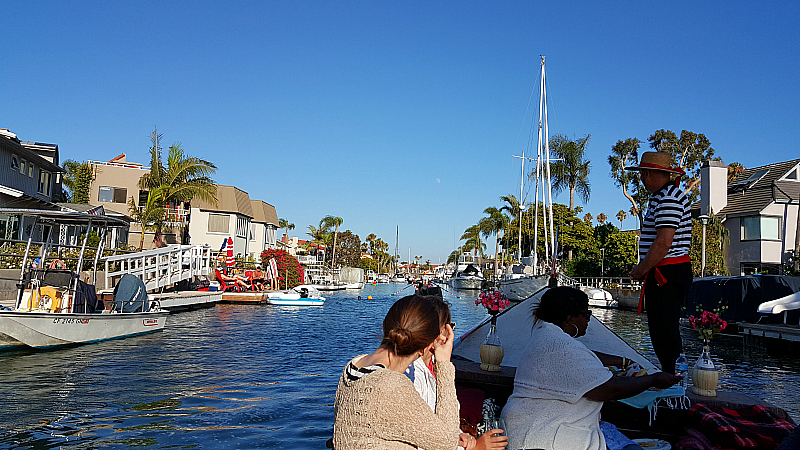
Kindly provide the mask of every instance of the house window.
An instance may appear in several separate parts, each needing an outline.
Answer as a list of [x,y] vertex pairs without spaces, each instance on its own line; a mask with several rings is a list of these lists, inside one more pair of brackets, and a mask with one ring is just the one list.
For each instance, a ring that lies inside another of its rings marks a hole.
[[101,202],[126,203],[127,195],[127,188],[121,188],[104,186],[100,186],[98,194],[98,201]]
[[795,168],[795,169],[790,172],[790,173],[786,175],[784,179],[789,180],[796,181],[800,181],[800,168]]
[[217,233],[227,233],[229,229],[230,216],[226,214],[218,214],[210,213],[208,221],[208,232]]
[[252,241],[256,240],[255,239],[256,233],[255,227],[256,229],[256,225],[251,223],[250,230],[250,235],[249,239]]
[[34,170],[35,168],[33,163],[29,162],[28,165],[28,176],[29,178],[33,178],[34,174]]
[[236,234],[237,237],[246,238],[249,236],[247,234],[249,229],[250,220],[244,217],[238,216],[237,215]]
[[40,174],[38,188],[38,192],[46,196],[50,196],[51,187],[50,189],[51,183],[51,173],[44,170],[40,170]]
[[25,175],[26,173],[26,160],[21,158],[19,168],[21,174]]
[[20,170],[20,165],[18,157],[16,155],[12,155],[11,162],[11,166],[12,170]]
[[780,240],[781,222],[780,217],[760,216],[754,216],[750,217],[743,217],[741,223],[741,241],[752,240]]

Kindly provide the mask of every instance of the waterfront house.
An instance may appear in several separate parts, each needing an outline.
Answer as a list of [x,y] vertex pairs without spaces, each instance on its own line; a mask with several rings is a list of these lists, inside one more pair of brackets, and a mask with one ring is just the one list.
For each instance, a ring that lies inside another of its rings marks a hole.
[[[162,233],[162,241],[168,244],[179,243],[197,245],[206,244],[213,248],[220,248],[223,238],[231,237],[234,241],[234,253],[243,258],[251,256],[258,260],[263,249],[277,247],[277,237],[278,217],[274,206],[260,200],[251,199],[247,193],[233,186],[217,185],[217,205],[196,198],[190,203],[167,205],[166,222],[167,227]],[[139,179],[151,169],[141,164],[128,161],[124,153],[107,162],[90,161],[96,175],[90,189],[90,205],[102,205],[108,210],[128,214],[128,202],[132,199],[140,209],[147,200],[148,192],[138,188]],[[129,246],[138,246],[142,236],[140,224],[133,222],[128,237]],[[146,229],[143,248],[148,249],[154,246],[154,232]]]
[[261,200],[256,200],[250,199],[253,212],[253,218],[251,224],[250,241],[248,249],[250,255],[257,259],[264,249],[277,249],[277,233],[279,221],[275,207]]
[[747,169],[731,181],[727,179],[727,166],[721,161],[706,161],[701,170],[701,200],[692,206],[693,218],[714,211],[729,232],[730,242],[725,252],[726,267],[732,275],[744,275],[754,273],[781,274],[781,264],[786,264],[800,241],[800,159],[796,159]]
[[[0,128],[0,207],[9,208],[59,210],[58,206],[54,204],[54,196],[61,194],[61,176],[62,170],[59,166],[58,145],[24,141],[20,141],[15,134],[4,128]],[[28,238],[25,230],[30,228],[27,224],[33,219],[18,215],[1,214],[0,219],[0,239],[11,240],[24,240]],[[39,240],[42,236],[36,235],[33,240]]]

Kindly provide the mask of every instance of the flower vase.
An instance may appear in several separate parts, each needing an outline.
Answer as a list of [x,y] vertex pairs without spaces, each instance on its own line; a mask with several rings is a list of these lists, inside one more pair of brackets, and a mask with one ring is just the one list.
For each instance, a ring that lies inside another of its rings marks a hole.
[[499,339],[496,328],[496,315],[492,315],[490,329],[488,334],[484,342],[480,348],[481,369],[487,371],[495,372],[501,370],[500,364],[501,364],[504,354],[504,350]]
[[692,391],[696,394],[703,396],[710,397],[716,396],[716,390],[719,379],[719,373],[718,369],[714,364],[711,357],[709,349],[708,341],[705,340],[702,353],[698,359],[692,371]]

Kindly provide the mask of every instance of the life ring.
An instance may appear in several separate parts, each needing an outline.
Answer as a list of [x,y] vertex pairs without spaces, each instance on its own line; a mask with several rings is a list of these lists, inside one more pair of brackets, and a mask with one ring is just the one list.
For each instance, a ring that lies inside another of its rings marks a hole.
[[49,264],[49,269],[63,269],[67,268],[66,264],[62,261],[59,259],[55,259]]

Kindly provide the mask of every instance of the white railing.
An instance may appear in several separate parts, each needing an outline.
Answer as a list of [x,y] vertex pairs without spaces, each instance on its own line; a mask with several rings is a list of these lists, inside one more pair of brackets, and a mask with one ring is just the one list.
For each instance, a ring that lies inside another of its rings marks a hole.
[[142,164],[123,162],[106,162],[89,160],[88,163],[91,165],[97,165],[108,166],[129,168],[138,169],[149,171],[151,167],[144,167]]
[[[165,222],[167,225],[176,226],[184,225],[188,223],[188,220],[190,211],[183,208],[165,207]],[[139,205],[138,210],[143,211],[145,207]]]
[[[148,291],[157,290],[191,278],[195,276],[204,276],[209,274],[211,270],[211,248],[207,246],[171,245],[163,248],[102,258],[105,263],[105,289],[113,288],[111,280],[127,274],[135,275],[143,281]],[[118,270],[111,271],[109,266],[113,263],[119,263]]]
[[298,262],[305,265],[316,264],[321,264],[324,262],[322,261],[317,259],[317,256],[313,255],[297,255]]

